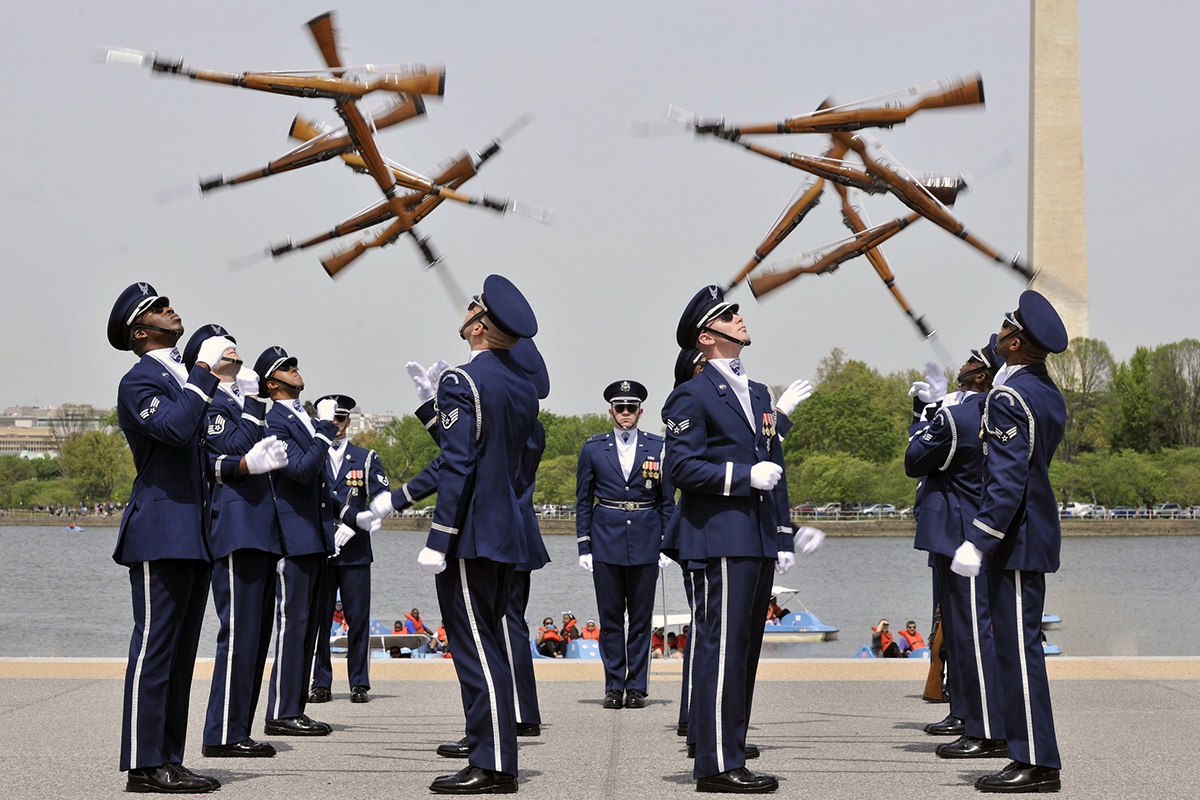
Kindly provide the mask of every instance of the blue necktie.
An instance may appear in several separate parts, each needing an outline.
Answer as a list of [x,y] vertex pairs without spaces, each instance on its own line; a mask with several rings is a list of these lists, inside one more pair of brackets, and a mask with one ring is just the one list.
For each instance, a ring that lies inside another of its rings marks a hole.
[[740,360],[735,358],[730,363],[730,368],[733,374],[740,376],[743,374],[743,369]]

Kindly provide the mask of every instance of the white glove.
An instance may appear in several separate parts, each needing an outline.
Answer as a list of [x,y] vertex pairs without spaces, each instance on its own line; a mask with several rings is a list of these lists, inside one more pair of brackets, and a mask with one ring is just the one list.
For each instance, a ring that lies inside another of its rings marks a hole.
[[373,535],[382,528],[382,519],[374,518],[369,527],[368,533]]
[[350,539],[354,537],[357,531],[344,523],[339,525],[335,532],[334,542],[336,547],[339,551]]
[[776,404],[776,408],[786,416],[790,416],[799,404],[810,397],[813,391],[813,383],[802,379],[793,382],[781,395]]
[[427,376],[427,370],[419,363],[414,361],[406,363],[406,370],[410,376],[416,389],[418,399],[422,404],[434,398],[435,393],[433,385]]
[[218,365],[225,350],[237,347],[228,338],[219,336],[213,336],[205,340],[200,346],[197,355],[197,363],[203,363],[208,365],[210,370]]
[[276,571],[279,576],[283,577],[286,562],[286,558],[280,558],[277,562],[276,567]]
[[391,514],[394,510],[390,492],[383,492],[375,497],[370,504],[370,512],[375,516],[381,519]]
[[426,371],[426,377],[432,386],[436,386],[442,374],[452,366],[447,361],[439,359]]
[[936,362],[929,361],[925,365],[924,381],[915,381],[909,391],[909,396],[915,395],[923,402],[927,404],[940,402],[946,396],[947,382],[943,370]]
[[593,572],[593,558],[591,554],[579,555],[579,566],[590,573]]
[[254,370],[244,366],[239,370],[236,380],[237,385],[243,397],[253,397],[258,396],[260,389],[260,382],[259,377]]
[[796,532],[794,536],[794,546],[797,552],[801,552],[804,554],[810,554],[819,549],[825,537],[824,532],[812,526],[801,526]]
[[245,458],[249,474],[256,475],[278,469],[288,464],[288,459],[286,445],[275,436],[269,436],[259,441],[246,453]]
[[337,405],[337,401],[332,398],[327,398],[320,401],[316,404],[317,419],[321,421],[328,421],[333,422]]
[[795,554],[793,552],[781,551],[777,554],[776,573],[783,575],[790,571],[795,566],[796,562]]
[[427,547],[424,547],[419,554],[417,561],[421,572],[428,574],[438,574],[445,570],[447,566],[445,559],[445,554]]
[[664,553],[660,553],[658,561],[658,566],[660,570],[666,569],[669,566],[675,562]]
[[377,522],[382,523],[381,518],[377,517],[374,513],[368,510],[357,514],[355,517],[355,524],[358,528],[363,529],[371,528]]
[[752,488],[760,490],[772,490],[778,483],[783,471],[782,467],[773,462],[758,462],[751,467],[750,480]]
[[975,577],[980,574],[983,554],[971,541],[964,541],[956,550],[951,563],[951,570],[956,574],[966,577]]

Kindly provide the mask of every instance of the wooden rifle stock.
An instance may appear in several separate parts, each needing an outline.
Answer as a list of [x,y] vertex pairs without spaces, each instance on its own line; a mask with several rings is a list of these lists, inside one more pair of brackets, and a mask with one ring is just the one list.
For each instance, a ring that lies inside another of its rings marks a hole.
[[872,194],[885,190],[869,173],[855,168],[838,160],[793,153],[782,153],[752,142],[738,142],[747,150],[831,181],[856,188]]
[[936,610],[929,643],[930,655],[930,664],[922,697],[927,701],[940,703],[945,701],[943,682],[943,660],[942,656],[943,644],[943,632],[941,622],[941,611],[940,603]]
[[975,75],[968,79],[956,78],[946,82],[945,87],[927,94],[912,104],[893,103],[871,108],[818,110],[812,113],[786,119],[779,123],[763,123],[725,128],[725,135],[734,138],[740,135],[788,133],[814,133],[847,132],[873,127],[889,128],[907,121],[909,117],[921,110],[984,104],[984,94],[981,76]]
[[805,274],[819,274],[835,270],[841,263],[858,256],[881,244],[921,217],[914,213],[902,218],[894,219],[858,234],[829,252],[817,258],[812,262],[781,272],[768,272],[746,279],[753,295],[758,299]]

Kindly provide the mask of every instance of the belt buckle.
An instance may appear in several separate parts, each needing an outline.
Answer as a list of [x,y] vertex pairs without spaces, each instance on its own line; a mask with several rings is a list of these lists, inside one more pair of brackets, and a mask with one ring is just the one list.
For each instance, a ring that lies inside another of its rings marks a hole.
[[630,511],[637,510],[637,503],[633,501],[621,501],[621,505],[623,510]]

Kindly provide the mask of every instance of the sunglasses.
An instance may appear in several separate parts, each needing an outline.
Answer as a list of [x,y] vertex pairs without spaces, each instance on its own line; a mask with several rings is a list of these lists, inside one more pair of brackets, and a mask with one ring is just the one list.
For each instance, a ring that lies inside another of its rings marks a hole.
[[719,321],[724,323],[728,323],[732,322],[735,316],[735,312],[731,310],[727,310],[712,318],[709,322]]
[[640,407],[638,404],[614,404],[612,407],[615,412],[621,414],[635,414]]

